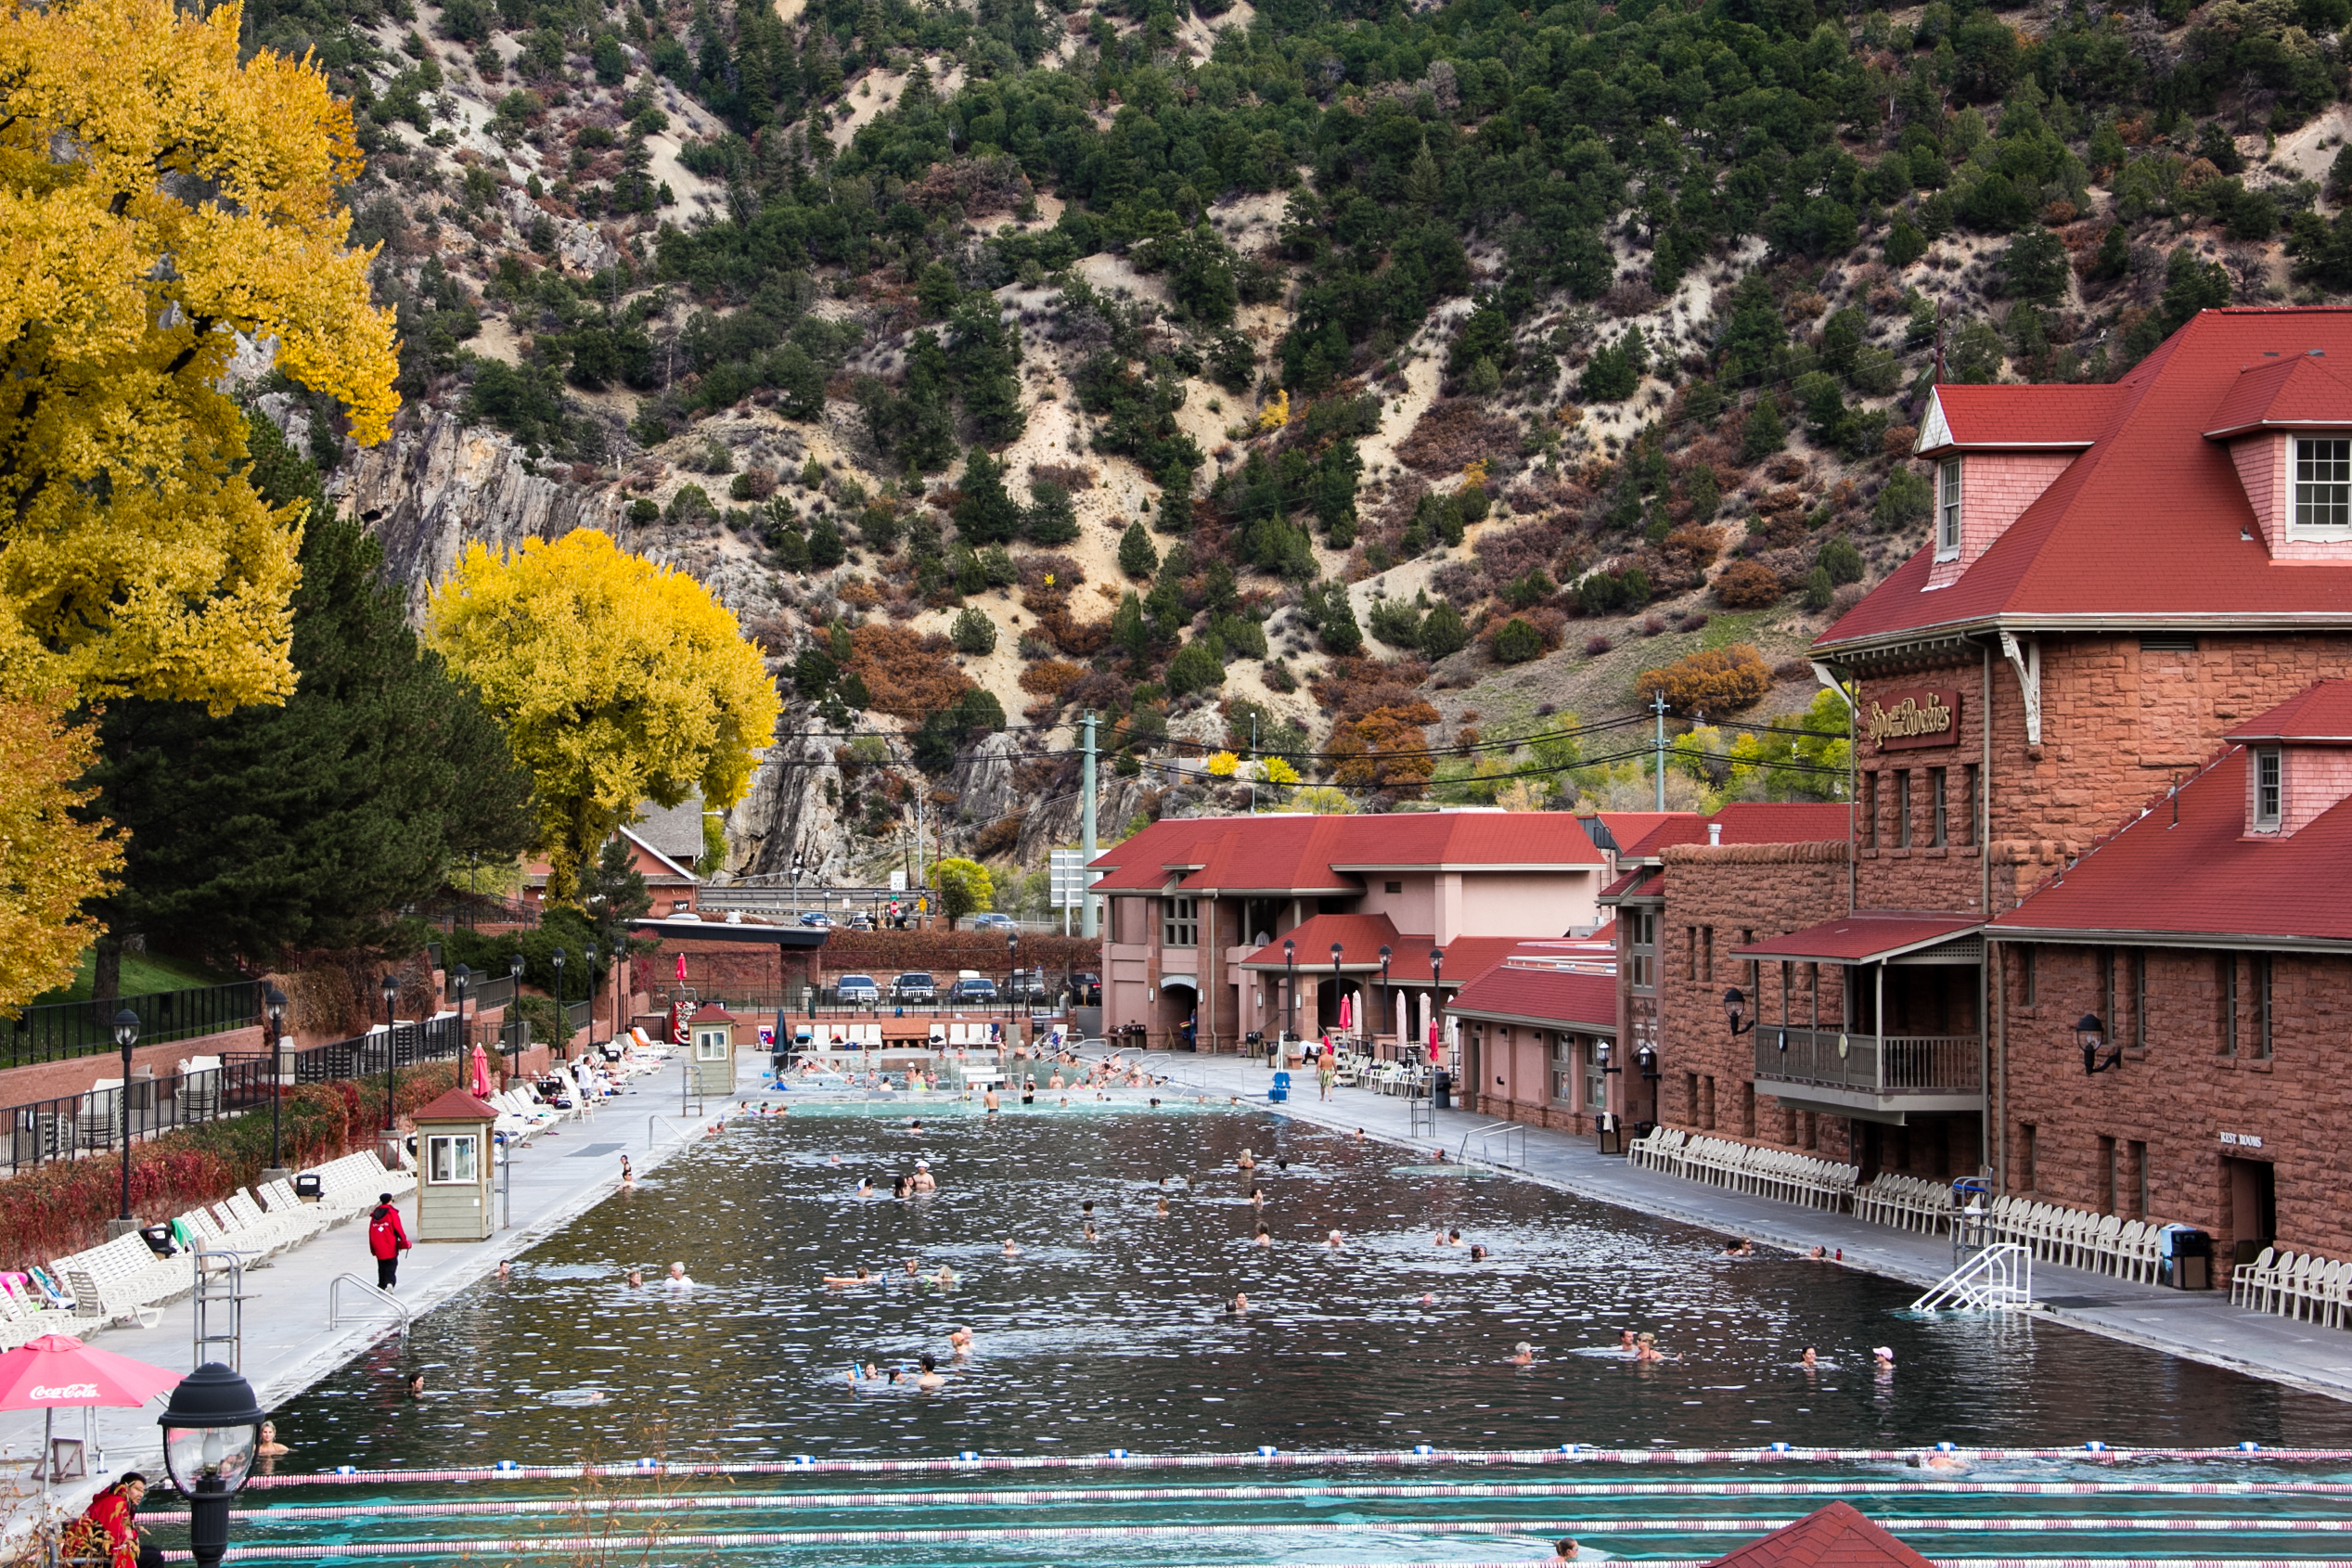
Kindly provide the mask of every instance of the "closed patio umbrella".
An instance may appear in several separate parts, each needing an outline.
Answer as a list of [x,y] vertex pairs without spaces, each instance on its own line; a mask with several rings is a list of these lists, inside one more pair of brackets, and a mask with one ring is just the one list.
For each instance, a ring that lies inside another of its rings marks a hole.
[[485,1099],[492,1093],[486,1051],[481,1042],[477,1041],[472,1047],[471,1060],[471,1093],[477,1097]]

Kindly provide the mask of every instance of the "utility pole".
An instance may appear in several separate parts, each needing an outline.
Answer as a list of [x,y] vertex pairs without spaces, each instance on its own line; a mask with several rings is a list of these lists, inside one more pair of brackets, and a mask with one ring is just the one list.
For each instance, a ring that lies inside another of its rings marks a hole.
[[1664,785],[1665,742],[1664,721],[1666,709],[1662,690],[1653,692],[1653,709],[1655,727],[1653,775],[1655,792],[1655,809],[1662,813],[1666,809]]
[[1083,898],[1081,934],[1090,940],[1098,935],[1096,901],[1092,893],[1089,867],[1098,854],[1096,811],[1096,717],[1090,711],[1083,717],[1082,767],[1082,857],[1079,874]]

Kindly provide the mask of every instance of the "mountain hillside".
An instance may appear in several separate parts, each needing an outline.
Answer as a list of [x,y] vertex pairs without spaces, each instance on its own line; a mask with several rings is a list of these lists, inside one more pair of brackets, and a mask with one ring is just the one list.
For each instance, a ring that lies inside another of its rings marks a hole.
[[713,585],[759,642],[790,702],[767,769],[727,823],[735,868],[863,879],[941,842],[1026,873],[1075,831],[1075,716],[1101,716],[1110,838],[1138,815],[1289,797],[1321,809],[1389,809],[1424,800],[1638,803],[1653,691],[1674,706],[1676,801],[1835,791],[1844,719],[1803,655],[1827,622],[1922,542],[1932,495],[1905,456],[1928,379],[2112,379],[2200,307],[2323,301],[2352,286],[2342,38],[2352,0],[1828,11],[1806,0],[1433,4],[846,0],[257,0],[245,18],[254,45],[315,51],[353,97],[371,161],[350,200],[403,333],[400,429],[383,448],[344,447],[337,410],[263,376],[263,405],[320,458],[419,598],[464,543],[596,526]]

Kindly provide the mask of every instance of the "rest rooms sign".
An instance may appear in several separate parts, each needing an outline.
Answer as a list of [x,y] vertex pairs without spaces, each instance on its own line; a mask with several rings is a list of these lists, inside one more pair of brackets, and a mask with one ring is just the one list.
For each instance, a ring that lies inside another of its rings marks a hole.
[[1870,700],[1860,715],[1862,738],[1883,751],[1953,745],[1957,743],[1960,700],[1958,688],[1919,688],[1893,692]]

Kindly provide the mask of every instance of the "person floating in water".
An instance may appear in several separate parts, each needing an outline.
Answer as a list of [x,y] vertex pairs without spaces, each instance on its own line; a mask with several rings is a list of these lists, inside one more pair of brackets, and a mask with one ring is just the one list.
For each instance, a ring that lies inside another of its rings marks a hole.
[[681,1291],[693,1289],[695,1283],[687,1274],[685,1265],[681,1262],[674,1262],[670,1266],[664,1283],[669,1288]]
[[1262,1222],[1256,1227],[1253,1244],[1262,1247],[1271,1247],[1272,1241],[1269,1227]]
[[1664,1355],[1656,1348],[1654,1334],[1645,1331],[1639,1336],[1633,1358],[1638,1362],[1654,1362],[1665,1359]]
[[1528,1366],[1533,1364],[1535,1359],[1534,1349],[1530,1342],[1522,1341],[1518,1343],[1510,1358],[1510,1363],[1519,1366]]
[[1006,1238],[1003,1243],[1000,1254],[1009,1258],[1020,1255],[1020,1249],[1012,1238]]
[[861,1286],[870,1282],[870,1274],[868,1268],[861,1266],[851,1276],[825,1275],[822,1282],[829,1287],[843,1287]]

